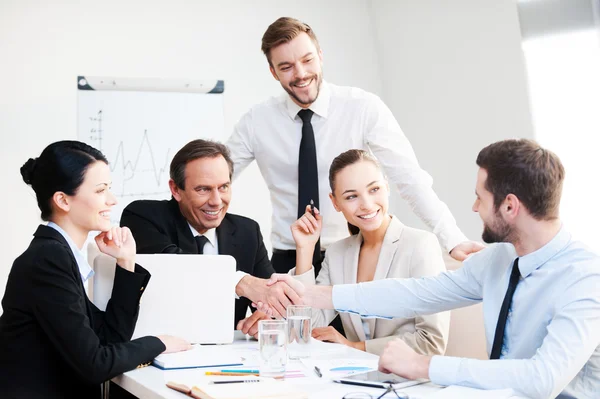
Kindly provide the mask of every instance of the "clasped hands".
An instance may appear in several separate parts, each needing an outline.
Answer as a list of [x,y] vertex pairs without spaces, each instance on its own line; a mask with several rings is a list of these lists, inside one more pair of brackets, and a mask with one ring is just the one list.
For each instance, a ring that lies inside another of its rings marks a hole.
[[274,274],[267,280],[249,276],[244,277],[240,283],[241,288],[238,293],[252,301],[252,305],[257,309],[252,315],[240,321],[236,328],[247,334],[256,336],[258,331],[258,321],[274,318],[285,318],[287,313],[286,308],[291,305],[307,305],[305,297],[305,293],[306,289],[302,283],[296,281],[286,274]]

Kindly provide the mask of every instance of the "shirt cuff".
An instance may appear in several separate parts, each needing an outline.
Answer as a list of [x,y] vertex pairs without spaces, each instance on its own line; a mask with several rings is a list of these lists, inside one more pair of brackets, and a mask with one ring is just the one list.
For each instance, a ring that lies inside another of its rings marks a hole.
[[446,249],[449,254],[457,245],[470,240],[462,233],[458,227],[456,227],[451,235],[447,236],[441,238],[442,244]]
[[234,283],[233,288],[234,286],[234,291],[235,299],[239,299],[240,298],[235,292],[235,288],[239,283],[245,276],[250,275],[247,273],[239,270],[235,272],[234,279]]
[[355,291],[357,286],[354,284],[342,284],[340,285],[334,285],[332,289],[332,299],[333,305],[335,310],[342,312],[348,312],[352,309],[356,308]]
[[444,386],[455,385],[460,383],[458,375],[462,363],[464,359],[457,357],[435,355],[432,357],[429,368],[429,378],[433,383]]

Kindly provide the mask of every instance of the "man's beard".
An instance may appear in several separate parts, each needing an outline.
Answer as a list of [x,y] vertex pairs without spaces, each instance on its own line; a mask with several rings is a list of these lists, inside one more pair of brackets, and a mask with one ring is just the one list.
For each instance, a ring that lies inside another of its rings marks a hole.
[[303,100],[298,97],[293,91],[291,87],[302,81],[306,81],[306,79],[298,80],[294,80],[296,81],[290,83],[289,87],[283,87],[288,94],[295,99],[298,104],[311,105],[317,99],[320,92],[321,85],[322,81],[322,75],[313,75],[310,79],[316,79],[316,87],[317,93],[313,99]]
[[484,223],[484,229],[482,235],[482,240],[489,244],[494,243],[509,242],[513,242],[515,238],[514,229],[504,221],[504,219],[500,216],[499,212],[496,212],[494,220],[491,225]]

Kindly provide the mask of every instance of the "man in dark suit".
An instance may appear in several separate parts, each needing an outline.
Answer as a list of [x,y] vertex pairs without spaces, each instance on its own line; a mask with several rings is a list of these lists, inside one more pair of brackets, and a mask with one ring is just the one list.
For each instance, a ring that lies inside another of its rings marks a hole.
[[137,244],[137,253],[146,254],[163,253],[198,254],[226,254],[235,258],[237,265],[235,293],[238,297],[235,307],[235,327],[255,336],[259,320],[265,318],[264,314],[256,311],[249,319],[244,319],[251,301],[273,303],[285,316],[285,308],[291,303],[297,303],[298,297],[289,285],[277,290],[266,286],[266,280],[275,272],[270,263],[258,223],[248,218],[227,213],[231,195],[231,180],[233,166],[227,147],[220,143],[204,140],[194,140],[183,147],[174,157],[171,163],[169,184],[173,199],[166,201],[141,200],[132,202],[124,209],[120,225],[130,227]]

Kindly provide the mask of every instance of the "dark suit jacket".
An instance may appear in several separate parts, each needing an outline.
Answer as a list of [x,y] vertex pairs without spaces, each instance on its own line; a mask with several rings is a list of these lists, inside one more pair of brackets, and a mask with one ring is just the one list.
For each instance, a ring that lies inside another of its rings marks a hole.
[[[124,210],[121,217],[121,225],[131,228],[137,247],[137,253],[142,254],[169,253],[198,254],[197,246],[187,221],[181,213],[177,201],[172,199],[168,201],[142,200],[132,202]],[[249,218],[227,213],[221,224],[216,230],[219,254],[230,255],[235,258],[237,269],[260,278],[268,278],[275,272],[268,258],[268,254],[258,224]],[[240,319],[244,318],[251,301],[246,298],[236,299],[234,329]]]
[[4,313],[0,317],[0,398],[100,398],[100,383],[150,361],[166,348],[157,337],[145,337],[130,341],[137,319],[140,296],[150,277],[149,273],[137,264],[133,274],[117,266],[112,296],[105,312],[100,311],[87,297],[74,255],[62,235],[51,227],[40,225],[29,247],[13,264],[2,303]]

